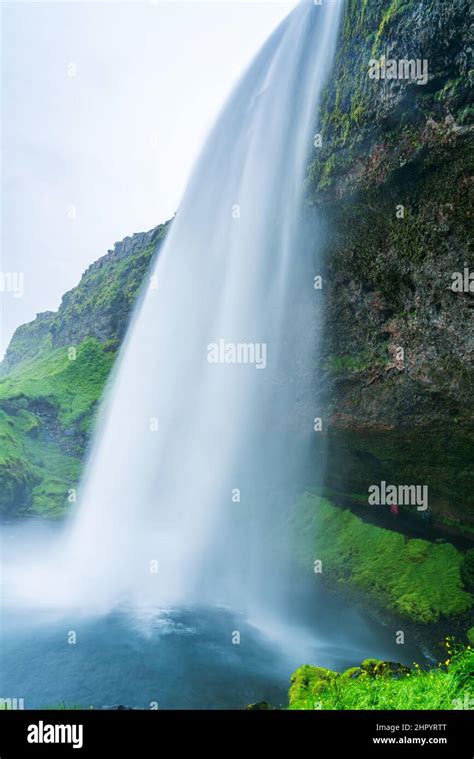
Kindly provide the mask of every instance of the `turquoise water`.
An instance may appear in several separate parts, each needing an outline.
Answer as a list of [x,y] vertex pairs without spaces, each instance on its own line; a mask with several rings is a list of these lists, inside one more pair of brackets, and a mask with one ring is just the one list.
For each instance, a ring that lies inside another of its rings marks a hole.
[[[392,631],[364,620],[358,612],[343,605],[330,596],[318,594],[318,613],[314,607],[312,620],[284,631],[273,628],[271,620],[263,631],[242,616],[228,609],[194,607],[172,610],[124,611],[93,619],[68,618],[54,621],[43,616],[33,620],[30,614],[9,614],[8,623],[1,631],[0,673],[2,698],[23,698],[25,709],[61,704],[100,708],[121,705],[144,709],[241,709],[250,703],[266,700],[277,706],[286,704],[291,673],[301,664],[310,663],[340,670],[356,664],[366,657],[388,658],[409,663],[421,656],[414,647],[395,646]],[[240,644],[235,644],[237,631],[240,635]]]

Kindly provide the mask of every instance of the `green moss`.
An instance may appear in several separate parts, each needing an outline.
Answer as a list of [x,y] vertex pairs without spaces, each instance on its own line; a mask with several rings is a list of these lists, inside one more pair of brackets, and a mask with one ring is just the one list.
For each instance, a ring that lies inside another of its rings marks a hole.
[[64,303],[67,307],[67,317],[69,321],[82,317],[89,312],[95,313],[100,312],[108,313],[116,307],[129,309],[135,300],[155,251],[155,242],[134,254],[103,267],[91,271],[85,274],[78,287],[66,294]]
[[57,518],[62,516],[68,507],[68,501],[69,491],[77,486],[81,468],[81,461],[68,456],[54,461],[51,456],[41,467],[42,480],[32,491],[31,511],[40,516],[46,516],[50,518]]
[[[469,123],[470,105],[468,80],[464,70],[464,55],[453,56],[450,65],[443,65],[437,54],[449,38],[452,49],[462,50],[469,48],[465,36],[465,15],[468,11],[468,4],[457,3],[451,15],[448,2],[443,2],[443,10],[432,0],[422,7],[412,0],[382,0],[370,3],[363,0],[347,0],[331,79],[323,92],[317,130],[323,133],[323,147],[314,152],[308,171],[309,205],[318,205],[357,186],[366,182],[380,184],[392,170],[411,161],[415,151],[407,152],[400,149],[407,138],[418,144],[418,151],[429,137],[425,129],[428,122],[441,124],[448,114],[460,124]],[[430,87],[412,87],[410,82],[394,84],[392,105],[389,96],[381,96],[379,84],[368,77],[369,61],[392,49],[395,58],[411,58],[415,49],[423,48],[430,61]],[[387,133],[394,131],[393,156],[378,166],[378,160],[390,141]],[[434,29],[429,43],[424,39],[420,20],[420,13]],[[449,34],[439,21],[449,15]],[[328,173],[328,160],[332,159],[332,171]],[[442,127],[438,136],[440,142],[444,139]]]
[[324,364],[324,368],[334,372],[345,371],[356,372],[363,371],[369,368],[373,368],[379,365],[386,363],[388,354],[384,344],[385,351],[381,350],[380,355],[374,360],[373,354],[351,355],[336,355],[330,356]]
[[462,577],[465,584],[470,588],[474,588],[474,548],[467,551],[464,558],[464,562],[462,568]]
[[392,0],[389,6],[383,15],[375,36],[375,41],[373,49],[373,53],[375,54],[389,26],[393,23],[396,18],[400,16],[411,7],[413,7],[413,2],[409,2],[406,0]]
[[83,439],[93,423],[98,403],[116,354],[106,349],[94,339],[88,339],[76,348],[76,359],[70,360],[67,348],[56,349],[26,361],[7,377],[0,380],[0,406],[8,411],[0,411],[0,512],[6,515],[31,513],[54,518],[61,516],[67,508],[69,491],[76,487],[80,476],[83,451]]
[[461,575],[463,555],[451,544],[435,544],[420,540],[410,540],[400,534],[365,523],[349,511],[337,508],[324,499],[306,492],[294,507],[291,523],[291,530],[299,563],[309,572],[313,571],[314,560],[322,560],[322,578],[331,585],[356,590],[366,596],[368,600],[419,623],[433,623],[441,618],[464,613],[473,606],[473,597],[465,590]]
[[458,647],[449,658],[447,667],[444,662],[427,672],[416,665],[411,670],[396,664],[369,659],[359,667],[354,667],[341,674],[327,671],[324,678],[318,677],[319,668],[306,665],[295,672],[291,679],[292,685],[289,692],[289,709],[294,710],[386,710],[446,710],[470,708],[472,696],[472,679],[474,675],[474,651]]
[[42,516],[59,517],[67,504],[66,500],[69,490],[77,484],[80,471],[80,458],[62,452],[58,445],[44,438],[40,432],[32,436],[24,432],[31,429],[35,415],[23,411],[11,416],[0,410],[0,514],[7,515],[35,513]]
[[474,646],[474,626],[468,630],[466,634],[470,644]]
[[438,90],[435,94],[435,100],[440,102],[441,101],[450,100],[455,97],[461,92],[463,88],[465,83],[463,77],[459,77],[446,81],[442,88]]
[[307,665],[303,665],[291,676],[291,685],[289,693],[290,705],[294,703],[300,703],[307,700],[316,698],[326,687],[329,682],[338,676],[338,674],[328,669]]
[[31,503],[31,490],[39,482],[41,478],[28,456],[26,449],[29,440],[24,433],[22,426],[22,421],[0,410],[0,514],[14,514],[15,504],[19,502],[26,504]]
[[106,380],[114,361],[115,354],[106,350],[96,339],[90,338],[78,346],[70,346],[76,352],[72,355],[67,348],[59,348],[45,355],[25,363],[6,378],[0,379],[0,398],[8,401],[25,400],[29,408],[35,408],[39,404],[46,404],[57,412],[58,420],[64,428],[81,422],[85,416],[90,416],[95,405],[100,397]]
[[474,106],[466,106],[458,111],[457,120],[460,125],[470,125],[474,120]]

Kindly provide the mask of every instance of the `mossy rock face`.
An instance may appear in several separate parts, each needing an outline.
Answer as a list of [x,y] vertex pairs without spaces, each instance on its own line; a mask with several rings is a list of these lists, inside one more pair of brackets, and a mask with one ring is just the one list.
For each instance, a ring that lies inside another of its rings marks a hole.
[[469,549],[465,554],[464,558],[464,562],[461,570],[463,582],[464,582],[467,588],[474,590],[474,549]]
[[419,624],[436,623],[443,619],[464,615],[473,608],[474,598],[466,589],[461,574],[464,563],[464,555],[449,543],[438,544],[417,539],[411,540],[399,533],[369,524],[350,512],[332,505],[328,500],[307,492],[294,504],[288,527],[295,557],[303,571],[314,576],[314,561],[322,562],[322,571],[319,576],[328,586],[337,590],[355,591],[366,600],[368,605],[379,607]]
[[251,711],[263,711],[274,710],[276,709],[272,705],[265,701],[261,701],[263,702],[258,702],[253,704],[249,704],[246,708],[246,710]]
[[411,670],[403,664],[395,662],[375,659],[367,659],[362,662],[360,666],[350,668],[341,674],[341,679],[347,679],[352,680],[365,677],[384,677],[399,678],[410,674]]
[[325,692],[340,683],[342,688],[346,682],[362,679],[388,678],[397,679],[410,675],[410,669],[399,663],[374,659],[367,659],[362,662],[360,666],[350,668],[342,673],[335,672],[324,668],[310,665],[304,665],[294,672],[291,678],[291,686],[289,692],[289,700],[290,708],[296,705],[300,708],[319,708],[314,706],[315,699],[321,709],[324,703]]
[[[412,176],[379,190],[362,190],[356,200],[342,199],[328,207],[329,225],[324,276],[328,284],[320,370],[327,416],[328,466],[327,485],[345,492],[362,492],[381,479],[392,483],[428,485],[430,506],[434,516],[474,526],[474,435],[472,423],[472,398],[474,394],[474,375],[470,368],[474,328],[470,294],[451,291],[451,273],[462,272],[472,253],[466,221],[472,201],[472,183],[466,179],[467,147],[459,143],[431,153],[431,166],[413,168]],[[404,220],[396,219],[395,208],[400,203],[408,210]],[[397,349],[403,349],[403,360],[397,360]]]
[[27,508],[30,506],[32,498],[32,491],[34,487],[41,479],[28,464],[27,460],[22,458],[6,458],[0,464],[0,514],[9,517],[16,515],[18,506],[20,504]]
[[[381,0],[377,3],[364,0],[347,0],[345,6],[333,73],[324,93],[319,126],[323,136],[323,148],[315,151],[309,170],[309,185],[312,203],[318,204],[332,197],[349,193],[375,183],[384,183],[392,172],[407,165],[422,152],[428,142],[439,140],[443,133],[443,125],[452,132],[457,124],[463,125],[469,112],[470,100],[470,30],[464,19],[469,17],[469,0],[425,0],[414,2],[402,0]],[[375,80],[368,76],[370,60],[381,57],[411,60],[428,60],[429,81],[422,87],[412,80],[402,78]]]
[[360,666],[355,666],[357,667],[352,667],[344,671],[341,675],[341,679],[347,679],[351,680],[356,679],[362,677],[368,677],[369,673]]
[[[315,266],[325,282],[325,322],[322,334],[318,406],[327,408],[327,485],[346,493],[366,491],[376,481],[429,485],[430,507],[436,518],[474,527],[474,439],[472,420],[474,375],[470,368],[474,329],[472,294],[452,292],[452,273],[461,272],[473,256],[469,222],[473,202],[470,172],[473,132],[470,100],[468,0],[425,0],[421,2],[348,0],[345,6],[334,71],[323,98],[322,115],[315,129],[323,134],[323,148],[314,150],[307,180],[308,204],[321,209],[325,225],[325,244],[321,263],[321,234],[315,235]],[[425,87],[402,79],[378,81],[368,78],[368,61],[383,54],[395,58],[429,60],[429,81]],[[399,347],[404,350],[404,359],[396,359]]]
[[1,445],[0,476],[3,485],[0,497],[0,515],[39,515],[57,518],[68,509],[70,492],[77,486],[82,460],[102,392],[114,360],[114,354],[104,350],[104,346],[91,338],[76,347],[74,360],[69,359],[67,349],[51,350],[24,364],[15,372],[0,380],[0,414],[0,441]]
[[325,668],[308,665],[304,665],[295,671],[291,677],[291,686],[289,692],[289,698],[290,704],[299,702],[306,698],[312,698],[321,695],[329,683],[339,676],[339,673],[330,670]]
[[388,677],[399,678],[410,674],[411,669],[397,662],[372,659],[367,659],[362,662],[360,669],[372,677]]

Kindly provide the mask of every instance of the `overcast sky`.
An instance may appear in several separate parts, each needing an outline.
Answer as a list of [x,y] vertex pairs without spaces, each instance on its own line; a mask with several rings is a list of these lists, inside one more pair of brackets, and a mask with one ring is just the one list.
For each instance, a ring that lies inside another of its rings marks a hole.
[[165,0],[120,2],[22,2],[2,2],[1,115],[3,165],[1,175],[1,272],[21,272],[24,276],[24,296],[16,298],[9,292],[0,292],[1,317],[0,358],[17,326],[34,318],[37,312],[58,308],[62,294],[76,284],[85,268],[126,235],[154,227],[174,214],[199,148],[234,83],[269,34],[297,3],[271,0]]

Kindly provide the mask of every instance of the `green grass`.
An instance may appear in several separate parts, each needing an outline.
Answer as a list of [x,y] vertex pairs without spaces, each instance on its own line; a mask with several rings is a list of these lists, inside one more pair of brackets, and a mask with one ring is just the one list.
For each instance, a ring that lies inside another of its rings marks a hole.
[[337,588],[359,591],[369,601],[418,623],[435,623],[441,618],[466,613],[473,606],[473,596],[465,590],[461,573],[464,561],[463,554],[450,544],[438,544],[418,539],[408,539],[404,535],[366,523],[348,510],[338,509],[327,500],[306,492],[294,506],[290,525],[291,535],[298,561],[305,570],[312,573],[315,560],[322,560],[322,580]]
[[25,419],[29,417],[35,420],[35,416],[23,410],[16,415],[10,415],[0,410],[0,512],[6,515],[32,512],[38,515],[53,517],[60,516],[66,507],[68,490],[76,485],[80,471],[80,458],[63,453],[57,444],[43,439],[40,432],[36,438],[29,437],[25,430]]
[[64,428],[90,421],[91,411],[100,396],[113,363],[115,354],[104,350],[104,346],[92,338],[88,338],[75,348],[77,357],[71,361],[67,348],[56,349],[22,365],[20,369],[0,380],[0,400],[21,401],[27,406],[44,401],[57,411],[58,419]]
[[76,358],[70,361],[67,348],[45,350],[35,358],[25,362],[8,376],[0,379],[0,421],[0,513],[7,515],[32,513],[55,518],[61,516],[68,507],[68,491],[76,486],[80,476],[84,442],[91,430],[101,395],[115,358],[115,353],[108,350],[95,339],[89,338],[77,347]]
[[448,639],[446,661],[429,671],[423,670],[417,665],[408,671],[402,671],[393,676],[382,666],[376,667],[371,659],[341,674],[308,665],[299,668],[291,678],[292,685],[289,694],[291,710],[398,710],[449,710],[474,707],[474,653],[470,647],[454,649]]

